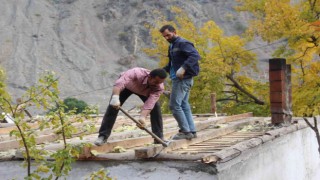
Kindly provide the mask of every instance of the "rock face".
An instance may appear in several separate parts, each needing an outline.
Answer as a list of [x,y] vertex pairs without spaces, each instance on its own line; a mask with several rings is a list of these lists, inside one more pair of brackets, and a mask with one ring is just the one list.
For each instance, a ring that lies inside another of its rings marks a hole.
[[42,71],[53,71],[58,75],[62,98],[71,96],[85,101],[89,104],[96,104],[104,111],[111,92],[113,82],[119,73],[131,67],[138,66],[149,68],[157,67],[157,60],[149,58],[140,49],[152,45],[148,30],[144,27],[145,23],[153,24],[157,18],[155,11],[161,11],[171,17],[170,6],[178,6],[185,10],[199,24],[210,19],[214,20],[228,35],[241,33],[246,25],[249,15],[238,13],[232,9],[235,4],[235,0],[200,0],[190,1],[168,0],[116,0],[29,0],[25,1],[17,0],[2,0],[0,8],[0,64],[7,72],[7,83],[12,97],[18,97],[29,87],[36,83]]

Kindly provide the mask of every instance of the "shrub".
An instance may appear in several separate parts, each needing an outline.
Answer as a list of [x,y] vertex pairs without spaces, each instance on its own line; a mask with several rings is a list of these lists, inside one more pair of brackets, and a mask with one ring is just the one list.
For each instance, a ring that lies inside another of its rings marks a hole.
[[76,110],[76,114],[78,114],[84,111],[87,106],[88,108],[88,104],[85,102],[81,100],[77,100],[79,99],[69,97],[69,98],[64,99],[64,103],[65,107],[64,107],[65,112],[68,112],[72,110]]

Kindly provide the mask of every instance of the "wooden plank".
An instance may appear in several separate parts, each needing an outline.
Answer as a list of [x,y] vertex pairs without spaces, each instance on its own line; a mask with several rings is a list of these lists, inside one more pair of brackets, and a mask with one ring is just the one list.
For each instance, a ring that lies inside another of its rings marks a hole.
[[[170,144],[168,148],[165,149],[166,152],[172,150],[178,149],[185,146],[198,143],[201,142],[217,137],[227,134],[232,133],[230,132],[235,132],[236,129],[240,127],[248,124],[253,123],[252,119],[248,119],[246,120],[242,120],[238,122],[235,122],[231,123],[231,125],[224,128],[219,129],[215,129],[208,132],[202,132],[198,133],[198,138],[192,139],[191,141],[187,140],[182,140],[174,141]],[[255,118],[255,122],[257,119],[258,118]]]
[[[112,151],[116,146],[120,146],[124,148],[130,148],[140,146],[153,142],[153,138],[150,136],[144,136],[146,137],[132,138],[118,141],[110,142],[106,142],[108,143],[101,145],[103,146],[99,146],[85,147],[87,148],[84,153],[83,156],[87,157],[91,157],[92,156],[91,151],[94,150],[100,153],[106,153]],[[165,136],[171,136],[177,133],[175,132],[177,131],[171,131],[173,132],[165,133]],[[158,148],[157,148],[153,151],[156,152]],[[151,148],[157,147],[159,146],[154,146]]]
[[137,151],[135,151],[135,157],[137,158],[141,158],[139,159],[146,157],[151,157],[158,153],[159,152],[164,148],[162,145],[157,145],[152,148],[142,148],[141,150]]
[[[15,125],[13,124],[9,126],[11,127],[1,128],[0,127],[0,132],[6,135],[4,135],[0,137],[1,140],[0,145],[0,150],[2,151],[10,149],[19,148],[19,140],[17,140],[13,137],[8,136],[7,134],[11,131],[17,129]],[[53,130],[49,129],[45,129],[41,131],[40,130],[36,130],[37,132],[37,136],[36,140],[38,144],[45,142],[50,142],[55,141],[60,138],[59,137],[59,136],[53,133]],[[130,120],[126,119],[121,119],[114,125],[119,126],[127,122],[131,122]],[[32,127],[32,129],[38,128],[38,123],[28,123],[28,125]],[[84,123],[74,123],[73,125],[77,127],[83,126],[83,125],[87,123],[87,121],[82,122]],[[94,120],[93,123],[101,123],[101,119],[99,120]],[[97,125],[96,130],[97,131],[100,126],[98,127]],[[77,134],[77,135],[73,137],[76,137],[81,134]],[[132,136],[132,134],[128,135],[128,136]]]
[[[149,137],[144,137],[128,139],[120,141],[116,141],[108,143],[100,147],[94,146],[86,150],[87,153],[85,153],[84,157],[92,157],[91,150],[95,150],[99,152],[108,152],[112,151],[114,147],[119,146],[126,148],[135,147],[140,146],[153,141],[153,138]],[[225,121],[223,116],[223,118],[209,119],[205,120],[205,119],[201,121],[196,123],[197,127],[199,131],[206,128],[213,123],[216,123]],[[37,142],[42,143],[48,141],[54,141],[58,139],[58,136],[54,134],[50,134],[43,136],[39,136]],[[177,133],[177,130],[175,130],[165,134],[164,133],[165,137],[169,137]],[[153,153],[147,153],[146,152],[147,156],[151,156],[152,154],[156,154],[159,150],[158,151],[157,147],[155,151],[150,151]],[[174,127],[177,126],[175,121],[176,120],[172,119],[172,124],[170,124],[170,127]],[[58,148],[57,149],[62,148],[62,146],[58,145],[51,145],[51,147],[56,147],[52,149]],[[13,147],[18,147],[17,141],[15,145],[14,143]],[[119,124],[123,122],[119,118]],[[8,146],[4,146],[0,145],[0,147],[6,147]],[[123,120],[124,124],[125,120]],[[12,147],[11,145],[10,148]]]
[[[219,146],[229,146],[235,144],[233,143],[215,143],[211,142],[213,143],[203,142],[198,145],[205,145]],[[195,144],[197,145],[199,144]]]
[[255,137],[257,136],[251,135],[228,135],[224,137],[229,138],[250,138]]
[[191,145],[188,147],[228,147],[231,145],[217,145],[203,144],[197,144],[195,145]]
[[206,153],[188,154],[184,154],[173,152],[167,153],[161,152],[163,153],[157,154],[156,158],[153,158],[153,160],[168,160],[173,161],[171,160],[188,161],[195,161],[203,159],[201,158],[209,154],[211,153]]
[[242,141],[247,139],[251,139],[249,138],[228,138],[224,139],[221,140],[231,141],[230,142],[238,141]]
[[[18,148],[20,147],[19,142],[19,140],[11,140],[7,141],[4,141],[0,143],[0,151],[5,151],[5,150]],[[48,134],[50,135],[45,135],[37,137],[36,139],[36,143],[38,144],[43,143],[49,141],[54,141],[58,139],[59,137],[58,135],[54,134]]]
[[[40,144],[46,142],[52,142],[58,140],[60,136],[54,133],[54,130],[50,129],[45,129],[41,131],[37,130],[36,131],[36,140],[37,144]],[[5,150],[19,148],[19,141],[20,139],[17,140],[15,137],[11,137],[7,135],[8,136],[3,136],[1,137],[0,146],[0,150],[3,151]],[[84,123],[78,123],[77,122],[76,127],[83,126]],[[32,126],[36,127],[39,125],[34,125]]]
[[133,150],[128,150],[128,151],[120,153],[100,153],[95,155],[97,156],[84,157],[86,156],[81,156],[76,160],[86,160],[84,161],[91,160],[98,161],[115,160],[135,160],[136,158]]
[[[8,134],[13,130],[17,130],[17,128],[14,124],[13,126],[2,128],[0,128],[0,134]],[[27,125],[28,125],[32,128],[34,128],[32,129],[38,128],[38,123],[27,123]]]
[[198,143],[214,143],[212,144],[216,143],[219,143],[228,144],[228,141],[222,141],[218,139],[211,139],[201,142]]
[[200,117],[215,117],[215,113],[208,113],[204,114],[193,114],[193,116]]
[[[175,150],[189,145],[194,144],[201,142],[217,137],[234,132],[240,127],[247,125],[254,122],[255,121],[259,120],[261,118],[252,118],[248,119],[234,122],[231,122],[229,126],[223,128],[217,129],[212,129],[211,131],[205,132],[200,132],[198,133],[198,137],[191,140],[179,140],[171,142],[168,147],[163,150],[163,152],[167,152]],[[148,154],[148,156],[143,157],[139,156],[139,158],[147,158],[151,157],[160,152],[152,150],[147,152],[154,152],[155,154]],[[136,151],[142,151],[140,150],[146,151],[148,151],[144,149],[140,148],[135,150]],[[135,153],[138,154],[138,153],[139,152]]]
[[[143,147],[135,150],[135,154],[137,155],[137,158],[148,158],[153,157],[161,151],[163,150],[161,148],[153,147]],[[208,127],[213,123],[217,122],[217,120],[217,119],[208,119],[201,122],[196,123],[196,124],[198,131],[202,130]],[[165,137],[167,138],[177,133],[176,131],[173,131],[173,133],[171,132],[169,136],[167,133],[165,133]],[[218,120],[222,120],[224,119],[219,118]]]
[[189,153],[193,154],[200,153],[207,153],[205,154],[210,153],[214,153],[222,149],[217,150],[213,150],[207,149],[209,150],[198,151],[194,150],[196,151],[181,150],[180,150],[176,152],[183,153]]
[[242,130],[235,132],[235,134],[239,134],[237,133],[242,134],[260,134],[266,132],[264,131],[240,131]]
[[227,116],[225,119],[225,122],[232,122],[246,118],[253,117],[253,113],[251,112],[247,113],[245,113],[231,116]]
[[10,137],[10,136],[6,134],[7,135],[0,135],[0,142],[4,141],[13,140],[16,138],[14,137]]
[[[49,142],[57,140],[57,137],[53,134],[47,134],[51,132],[48,128],[48,130],[44,130],[43,132],[39,132],[39,143],[41,143],[47,141]],[[136,133],[129,133],[126,135],[116,136],[112,136],[108,139],[110,140],[115,139],[126,138],[134,136],[138,136],[141,132],[140,133],[138,129]],[[214,120],[205,120],[198,123],[197,124],[199,130],[200,130],[207,127],[209,123],[214,122]],[[17,142],[3,142],[6,143],[1,145],[2,148],[15,148],[19,147]],[[124,124],[132,123],[133,124],[130,120],[123,118],[119,118],[116,122],[115,127],[118,127]],[[126,141],[122,143],[111,143],[114,144],[109,147],[103,150],[107,150],[107,152],[110,152],[114,147],[119,146],[125,146],[129,143]],[[128,148],[137,146],[142,145],[149,142],[152,142],[152,139],[148,141],[147,141],[143,138],[144,143],[139,143],[133,138],[132,142],[133,144],[137,143],[135,146],[130,145],[123,148]],[[170,127],[174,127],[178,125],[174,119],[175,118],[170,118],[170,123],[169,125],[167,120],[166,122],[166,126]],[[177,131],[173,131],[165,135],[165,137],[169,137],[177,133],[175,132]],[[57,149],[62,148],[62,145],[55,145],[57,144],[50,146],[54,148],[51,149]],[[96,124],[97,123],[101,123],[102,119],[95,119]],[[84,124],[85,123],[76,123],[75,126],[80,126]],[[13,130],[11,129],[7,130],[7,132]],[[197,118],[197,120],[201,119],[202,118]],[[46,134],[43,137],[42,134]],[[98,129],[98,128],[99,127],[95,128]],[[51,138],[54,137],[56,138]],[[98,150],[100,149],[99,147]]]
[[[40,130],[36,130],[36,134],[37,134],[36,140],[38,144],[45,142],[51,142],[55,141],[59,139],[59,136],[54,133],[54,130],[46,128],[47,129],[45,129],[41,131]],[[0,150],[3,151],[5,150],[19,148],[19,140],[17,140],[13,137],[7,136],[9,135],[3,135],[5,136],[1,136],[0,146]],[[72,124],[76,127],[80,127],[89,122],[87,121],[82,122],[84,123],[74,123]],[[73,137],[77,137],[82,134],[89,134],[84,132],[81,132],[74,135],[73,136]],[[34,128],[38,128],[38,124],[33,123],[31,124]],[[10,131],[14,129],[16,129],[16,127],[10,127],[10,129],[7,128],[6,131]],[[61,147],[62,149],[63,145],[61,144],[60,146],[58,145],[52,145],[55,147],[57,146]],[[98,131],[98,128],[101,126],[96,126],[96,131]],[[122,122],[120,123],[123,123],[127,120],[122,120]],[[134,135],[130,134],[126,136],[132,136]],[[93,123],[97,122],[98,121],[93,121]],[[120,126],[122,124],[117,124]]]
[[[220,147],[206,147],[208,148],[200,147],[194,147],[190,148],[192,147],[185,149],[181,149],[184,151],[207,151],[211,150],[209,151],[214,150],[220,150],[224,148],[222,147],[218,148]],[[182,150],[177,150],[180,151]]]
[[15,124],[13,123],[0,123],[0,130],[2,128],[6,128],[15,126]]
[[223,140],[219,139],[221,140],[213,140],[207,141],[205,142],[209,142],[222,143],[233,143],[234,141],[235,140],[229,141],[231,140]]
[[[223,140],[227,140],[240,139],[245,139],[242,137],[230,137],[227,135],[228,136],[224,136],[220,139]],[[247,138],[246,136],[245,138]]]
[[230,142],[234,141],[243,140],[247,138],[223,138],[218,140],[223,141],[232,141]]

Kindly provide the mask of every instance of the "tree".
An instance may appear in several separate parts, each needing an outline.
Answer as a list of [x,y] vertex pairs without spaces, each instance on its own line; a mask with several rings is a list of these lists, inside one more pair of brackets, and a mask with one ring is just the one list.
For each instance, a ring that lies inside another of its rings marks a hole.
[[[92,114],[93,110],[88,107],[83,110],[81,114],[76,115],[76,110],[70,110],[65,113],[66,106],[63,101],[59,98],[58,84],[58,80],[54,77],[54,73],[47,72],[42,75],[37,84],[28,88],[24,95],[15,102],[13,102],[10,94],[6,92],[5,73],[0,67],[0,110],[11,115],[14,118],[14,122],[17,129],[10,132],[10,136],[13,136],[19,140],[20,145],[24,150],[23,155],[25,159],[25,164],[27,168],[27,175],[24,179],[39,179],[41,178],[40,174],[52,172],[46,179],[51,179],[55,176],[56,179],[68,174],[71,169],[71,164],[82,152],[82,147],[89,144],[73,145],[67,144],[66,139],[71,137],[75,134],[80,134],[80,138],[85,132],[92,132],[95,130],[94,123],[89,123],[84,126],[77,128],[71,124],[77,122],[82,122],[86,119],[91,120],[89,114]],[[41,147],[37,147],[36,139],[38,131],[32,128],[27,122],[24,112],[25,109],[33,106],[46,111],[54,106],[58,108],[51,112],[44,118],[36,121],[41,132],[44,128],[50,128],[57,134],[61,135],[63,140],[64,145],[63,149],[58,150],[54,153],[50,153]],[[54,161],[47,161],[45,156],[49,155],[56,160]],[[34,171],[31,171],[31,164],[36,167]]]
[[77,100],[79,99],[69,97],[69,98],[64,99],[64,101],[63,101],[66,106],[64,110],[67,112],[72,110],[76,110],[77,115],[78,114],[84,111],[88,106],[89,105],[85,102],[81,100]]
[[[320,53],[320,49],[319,45],[320,41],[319,21],[320,15],[320,5],[319,0],[302,0],[294,3],[289,0],[257,0],[253,1],[247,0],[239,0],[240,4],[238,10],[251,12],[255,18],[252,22],[248,30],[248,36],[258,35],[262,37],[265,41],[272,42],[280,40],[285,40],[286,44],[281,46],[274,52],[274,56],[279,56],[286,57],[292,68],[292,80],[293,114],[297,116],[306,116],[303,118],[309,127],[315,132],[317,140],[319,146],[318,151],[320,155],[320,138],[316,116],[320,114],[320,63],[319,59]],[[306,117],[314,116],[314,127]]]
[[[167,53],[168,49],[168,45],[159,32],[159,28],[165,24],[171,24],[175,26],[179,35],[193,42],[199,52],[201,57],[200,64],[201,72],[195,79],[195,85],[192,89],[190,97],[190,101],[194,112],[202,113],[210,111],[210,95],[213,91],[217,93],[217,100],[223,108],[224,111],[232,114],[244,111],[253,104],[263,105],[268,103],[267,99],[265,95],[267,91],[265,83],[262,83],[253,78],[258,69],[256,67],[256,55],[245,49],[246,41],[238,36],[225,36],[220,28],[212,21],[206,22],[198,29],[187,14],[177,7],[173,7],[171,11],[175,13],[174,21],[166,21],[164,17],[160,14],[160,18],[155,26],[149,27],[152,37],[152,41],[155,46],[154,48],[145,49],[146,53],[151,56],[160,59],[160,66],[164,66],[168,61]],[[240,104],[242,108],[238,108],[239,111],[233,111],[235,107],[239,107]],[[167,105],[167,101],[162,99],[165,105]]]
[[[49,101],[57,96],[57,80],[53,78],[53,74],[48,74],[39,80],[39,85],[34,86],[29,88],[23,96],[16,101],[16,103],[12,102],[11,96],[7,93],[5,83],[5,77],[4,72],[5,71],[1,70],[1,79],[0,83],[1,85],[0,90],[1,94],[0,99],[0,108],[3,112],[8,113],[14,118],[14,122],[18,130],[12,130],[9,135],[21,140],[19,142],[22,147],[24,147],[25,153],[24,152],[25,161],[27,168],[27,176],[29,179],[38,177],[37,173],[42,172],[47,172],[48,170],[44,165],[43,161],[43,156],[46,155],[46,151],[36,148],[36,134],[26,122],[24,116],[24,110],[26,107],[35,106],[39,108],[41,107],[47,109],[50,105]],[[33,172],[31,172],[31,159],[34,159],[37,164],[40,164],[37,169]],[[39,127],[43,127],[45,125],[40,123]]]
[[320,4],[318,0],[302,0],[293,2],[289,0],[238,0],[240,5],[236,8],[240,11],[246,11],[251,13],[255,19],[251,21],[247,34],[251,37],[257,35],[262,37],[262,39],[268,42],[273,42],[283,40],[287,43],[278,47],[272,56],[277,57],[283,57],[287,59],[288,63],[292,65],[292,71],[293,109],[294,115],[300,116],[306,114],[310,116],[314,115],[320,105],[320,66],[319,55],[320,49],[319,45],[320,41],[319,21],[320,13]]

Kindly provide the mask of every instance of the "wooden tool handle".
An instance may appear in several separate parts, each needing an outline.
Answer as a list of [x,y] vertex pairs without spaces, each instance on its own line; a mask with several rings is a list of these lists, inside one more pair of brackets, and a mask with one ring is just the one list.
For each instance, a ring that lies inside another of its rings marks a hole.
[[[144,130],[159,142],[164,146],[166,147],[168,146],[163,140],[153,133],[148,129],[144,127],[142,128],[140,128]],[[137,124],[141,125],[141,123],[135,119],[124,110],[120,107],[118,108],[127,116]]]

